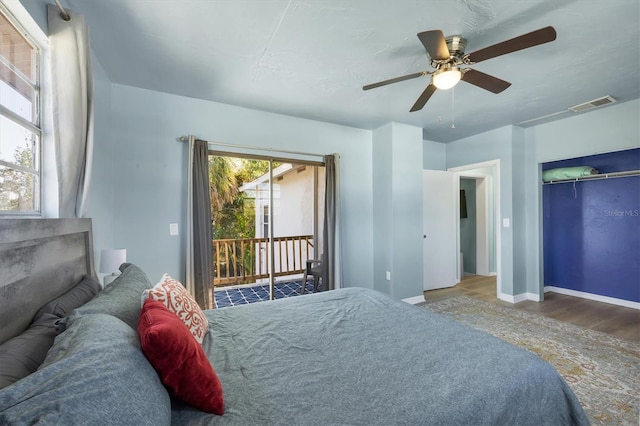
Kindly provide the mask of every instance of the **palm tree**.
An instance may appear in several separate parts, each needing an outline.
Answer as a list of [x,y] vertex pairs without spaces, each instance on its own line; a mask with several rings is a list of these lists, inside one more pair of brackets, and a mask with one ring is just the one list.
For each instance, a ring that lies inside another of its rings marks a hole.
[[[250,182],[268,172],[269,166],[268,161],[216,156],[209,156],[209,178],[211,198],[212,240],[254,238],[255,236],[255,212],[254,199],[237,190],[245,183]],[[229,254],[236,259],[228,264],[220,265],[220,274],[226,273],[228,268],[250,269],[253,261],[250,252],[245,252],[243,259],[241,248],[239,252]],[[242,272],[230,269],[229,273],[234,276]],[[214,259],[216,255],[214,246]]]
[[222,210],[225,204],[231,203],[238,192],[235,179],[236,167],[231,157],[213,156],[209,156],[209,176],[212,212],[212,217],[214,217],[215,213]]

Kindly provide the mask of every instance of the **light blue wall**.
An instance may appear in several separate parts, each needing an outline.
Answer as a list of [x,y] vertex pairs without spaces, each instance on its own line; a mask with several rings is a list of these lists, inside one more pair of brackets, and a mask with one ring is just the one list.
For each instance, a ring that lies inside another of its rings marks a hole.
[[[512,185],[512,149],[513,129],[512,125],[501,128],[455,141],[447,144],[447,168],[457,167],[494,160],[500,160],[499,187],[500,211],[501,217],[511,219],[513,214],[512,203],[513,190]],[[500,237],[501,263],[497,272],[500,276],[502,292],[508,295],[514,295],[513,270],[513,227],[509,228],[501,228]]]
[[43,31],[44,33],[48,35],[47,8],[45,0],[20,0],[20,2],[24,8],[34,20]]
[[97,272],[100,264],[100,250],[107,248],[115,248],[114,243],[114,212],[116,206],[113,163],[115,162],[114,153],[114,145],[112,141],[111,96],[111,83],[97,59],[93,55],[92,62],[94,73],[94,148],[93,153],[94,159],[92,170],[87,213],[87,217],[92,217],[94,249],[94,256]]
[[408,298],[422,295],[423,289],[423,259],[424,255],[423,242],[423,187],[422,166],[423,150],[422,129],[417,127],[397,123],[393,123],[392,166],[393,248],[392,295],[398,298]]
[[[112,88],[112,136],[116,154],[109,166],[113,168],[116,192],[114,205],[115,227],[115,244],[126,248],[130,260],[143,268],[152,280],[158,279],[164,271],[184,279],[184,237],[186,189],[186,144],[175,141],[177,137],[190,133],[207,140],[235,144],[327,154],[336,152],[340,154],[340,220],[342,248],[343,278],[346,286],[373,287],[373,260],[372,132],[348,127],[302,119],[114,84]],[[169,225],[172,221],[179,224],[180,236],[169,236]]]
[[[415,296],[413,287],[394,287],[384,279],[384,271],[391,270],[393,280],[400,278],[392,252],[380,250],[382,244],[398,245],[406,242],[395,231],[392,210],[374,217],[374,212],[385,211],[387,197],[393,197],[398,214],[418,221],[420,217],[396,202],[400,196],[407,200],[403,187],[393,183],[408,182],[400,163],[389,164],[389,153],[397,159],[408,153],[394,152],[392,144],[373,153],[373,147],[394,136],[394,125],[373,132],[272,114],[117,85],[113,85],[112,106],[114,157],[106,159],[117,194],[114,198],[114,244],[128,248],[130,259],[148,270],[153,279],[164,271],[183,276],[183,237],[168,237],[168,223],[179,222],[182,231],[184,224],[183,206],[185,186],[182,167],[185,151],[184,145],[176,142],[175,137],[189,132],[210,140],[295,150],[341,154],[343,256],[345,284],[377,288],[400,297]],[[632,119],[638,112],[638,102],[634,101],[556,122],[525,129],[510,126],[446,144],[446,168],[499,159],[501,170],[500,184],[501,216],[511,218],[512,228],[502,228],[502,263],[501,267],[502,289],[506,294],[537,293],[540,287],[538,161],[572,157],[638,146],[637,120]],[[95,233],[109,235],[108,218],[99,221]],[[98,179],[96,184],[105,186],[91,193],[108,193],[110,187]],[[439,150],[441,144],[423,143],[424,150]],[[437,158],[421,151],[419,155],[422,168],[427,158]],[[155,247],[156,255],[148,248]],[[245,126],[246,121],[256,126]],[[515,238],[518,248],[514,251]]]
[[[373,131],[373,174],[374,212],[373,216],[374,254],[374,289],[385,292],[399,298],[418,297],[423,292],[422,200],[422,130],[416,127],[395,123],[390,123]],[[391,280],[386,279],[386,271],[391,272]]]
[[396,277],[393,268],[393,210],[391,201],[392,197],[392,161],[393,127],[390,123],[373,131],[373,147],[372,163],[373,179],[373,190],[375,195],[373,199],[373,288],[378,291],[391,294],[391,281],[386,279],[386,271],[392,272],[392,277]]
[[[527,260],[526,240],[527,236],[526,231],[526,168],[525,170],[526,159],[525,132],[523,128],[514,126],[512,130],[512,213],[510,223],[513,236],[513,295],[527,293],[527,271],[528,267]],[[507,228],[502,228],[503,232]]]
[[446,149],[447,145],[443,143],[436,142],[425,140],[423,142],[423,169],[434,170],[446,170]]
[[525,175],[525,186],[524,197],[526,209],[525,224],[525,247],[527,263],[526,276],[526,292],[535,295],[541,300],[544,298],[543,285],[543,278],[542,225],[542,213],[539,209],[542,204],[541,177],[541,167],[536,158],[536,145],[531,136],[530,129],[525,129],[525,163],[523,167]]
[[597,154],[633,148],[640,146],[640,99],[602,108],[576,115],[572,117],[526,129],[527,138],[536,148],[536,159],[538,163]]

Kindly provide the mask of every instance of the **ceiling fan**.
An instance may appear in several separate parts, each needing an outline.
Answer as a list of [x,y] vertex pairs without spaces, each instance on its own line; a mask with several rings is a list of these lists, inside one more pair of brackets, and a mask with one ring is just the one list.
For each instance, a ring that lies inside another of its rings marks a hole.
[[453,87],[461,80],[497,94],[508,88],[511,83],[470,68],[460,68],[460,65],[471,65],[492,58],[550,42],[556,39],[556,32],[553,27],[550,26],[504,41],[465,55],[467,40],[460,36],[451,36],[445,38],[441,30],[434,30],[418,33],[417,36],[424,46],[431,59],[430,65],[436,70],[419,72],[386,80],[363,86],[363,90],[367,90],[431,74],[431,81],[410,110],[410,112],[421,110],[437,89],[445,90]]

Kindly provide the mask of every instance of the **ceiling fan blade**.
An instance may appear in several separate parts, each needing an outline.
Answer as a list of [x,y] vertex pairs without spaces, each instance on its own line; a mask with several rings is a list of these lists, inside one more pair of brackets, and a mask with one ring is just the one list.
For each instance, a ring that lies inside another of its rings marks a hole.
[[556,39],[556,32],[553,27],[549,26],[544,28],[531,32],[479,50],[471,53],[464,57],[472,63],[476,63],[499,56],[532,47],[552,41]]
[[432,30],[419,33],[417,35],[427,51],[432,60],[446,60],[450,58],[450,54],[443,34],[441,30]]
[[479,71],[471,69],[467,69],[462,76],[461,80],[497,94],[503,91],[508,88],[512,84],[508,82]]
[[420,72],[394,78],[363,86],[363,90],[368,90],[379,87],[411,79],[419,77],[428,74],[427,70],[422,72]]
[[422,109],[435,91],[436,87],[432,84],[430,83],[417,100],[413,106],[410,110],[410,112],[414,112]]

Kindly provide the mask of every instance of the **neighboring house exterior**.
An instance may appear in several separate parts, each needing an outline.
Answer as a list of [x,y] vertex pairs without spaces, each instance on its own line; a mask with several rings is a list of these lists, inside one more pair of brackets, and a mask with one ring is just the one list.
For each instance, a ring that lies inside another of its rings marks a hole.
[[[317,258],[317,248],[322,246],[323,203],[324,197],[324,167],[286,163],[276,167],[273,171],[273,204],[270,208],[269,185],[269,177],[268,173],[240,187],[240,191],[244,192],[247,196],[255,199],[255,238],[269,238],[269,221],[272,216],[273,235],[275,241],[274,256],[275,273],[279,273],[287,270],[304,268],[304,260]],[[255,266],[266,271],[267,257],[263,255],[261,260],[255,260],[263,264]],[[311,236],[311,247],[296,237]],[[268,242],[260,243],[260,249],[266,254]],[[282,241],[279,237],[295,237],[288,241]],[[302,259],[302,266],[297,262]]]

